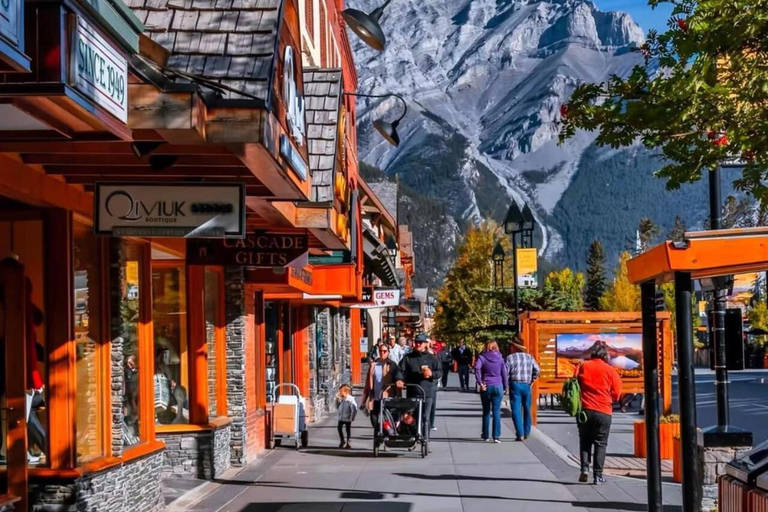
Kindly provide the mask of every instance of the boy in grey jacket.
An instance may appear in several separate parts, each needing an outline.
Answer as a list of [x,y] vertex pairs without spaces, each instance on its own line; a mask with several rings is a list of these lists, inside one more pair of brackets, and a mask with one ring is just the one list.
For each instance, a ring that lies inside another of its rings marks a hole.
[[[351,449],[350,441],[351,433],[351,424],[355,419],[357,412],[357,405],[356,401],[352,395],[352,390],[350,384],[342,384],[336,397],[336,402],[338,410],[338,431],[340,439],[339,448]],[[346,430],[346,439],[344,434]]]

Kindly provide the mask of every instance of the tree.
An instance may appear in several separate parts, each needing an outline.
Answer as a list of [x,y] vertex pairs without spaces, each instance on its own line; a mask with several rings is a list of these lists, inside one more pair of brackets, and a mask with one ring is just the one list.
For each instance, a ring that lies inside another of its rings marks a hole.
[[602,245],[597,239],[591,243],[587,257],[585,304],[587,310],[595,311],[599,309],[599,304],[600,298],[604,295],[606,288],[606,266],[605,253]]
[[607,291],[600,299],[600,309],[604,311],[612,311],[616,312],[627,311],[640,311],[640,294],[639,287],[631,283],[628,278],[627,263],[631,256],[628,252],[622,252],[619,259],[619,263],[615,272],[614,280]]
[[685,237],[685,233],[687,229],[686,225],[679,215],[676,215],[675,217],[673,226],[667,234],[667,238],[672,241],[683,241]]
[[649,218],[642,218],[639,223],[638,230],[638,237],[639,245],[638,249],[640,253],[645,252],[652,247],[654,241],[661,232],[659,227]]
[[[644,65],[638,65],[625,77],[611,76],[606,82],[598,84],[586,83],[577,87],[568,103],[561,108],[562,127],[561,140],[572,137],[578,128],[598,132],[596,143],[616,148],[633,144],[638,140],[647,148],[660,151],[664,158],[657,176],[667,179],[667,187],[673,189],[700,179],[704,173],[735,157],[745,163],[742,173],[734,173],[736,187],[751,193],[763,202],[768,201],[768,186],[765,181],[768,165],[768,115],[768,68],[762,64],[768,59],[768,21],[766,0],[743,2],[736,0],[670,0],[673,7],[668,31],[661,35],[651,29],[645,43],[638,49],[646,59]],[[666,0],[649,0],[652,7]]]
[[542,301],[543,309],[550,311],[582,311],[584,307],[583,301],[584,281],[584,274],[575,272],[568,268],[564,269],[552,272],[547,275],[544,283]]

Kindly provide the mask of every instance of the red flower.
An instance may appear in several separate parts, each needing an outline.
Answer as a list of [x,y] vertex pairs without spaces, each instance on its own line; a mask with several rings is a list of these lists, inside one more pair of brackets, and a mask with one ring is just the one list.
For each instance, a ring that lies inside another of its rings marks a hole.
[[687,31],[688,29],[688,24],[686,20],[684,19],[678,19],[677,22],[678,27],[683,31]]
[[718,146],[724,146],[728,144],[729,140],[727,136],[727,135],[724,134],[715,139],[714,144]]
[[560,114],[562,118],[566,118],[568,114],[568,107],[566,104],[562,104],[560,108]]

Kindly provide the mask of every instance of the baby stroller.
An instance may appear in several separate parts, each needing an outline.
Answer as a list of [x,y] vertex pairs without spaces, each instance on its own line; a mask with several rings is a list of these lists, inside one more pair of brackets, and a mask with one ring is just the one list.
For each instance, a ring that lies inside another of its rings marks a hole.
[[421,392],[421,397],[405,398],[399,397],[383,398],[381,402],[381,409],[378,428],[374,434],[373,451],[374,457],[378,457],[382,444],[388,448],[404,448],[410,451],[420,445],[422,459],[428,455],[428,429],[425,423],[428,419],[422,413],[425,393],[421,386],[409,383],[406,388],[418,388]]

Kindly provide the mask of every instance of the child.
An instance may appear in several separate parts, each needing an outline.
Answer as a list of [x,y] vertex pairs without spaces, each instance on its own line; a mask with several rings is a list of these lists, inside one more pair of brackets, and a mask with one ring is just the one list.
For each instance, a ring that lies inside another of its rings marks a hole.
[[[336,402],[338,410],[338,431],[340,439],[339,448],[351,449],[350,441],[351,433],[351,423],[355,419],[357,412],[357,404],[352,394],[351,386],[347,384],[342,384],[336,397]],[[346,430],[346,440],[344,434],[344,430]]]

